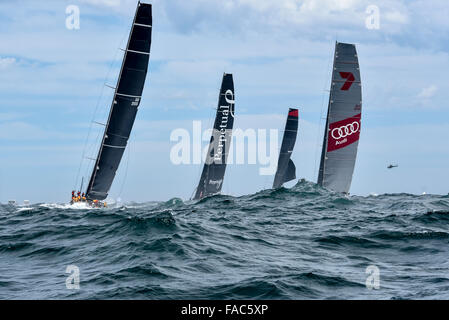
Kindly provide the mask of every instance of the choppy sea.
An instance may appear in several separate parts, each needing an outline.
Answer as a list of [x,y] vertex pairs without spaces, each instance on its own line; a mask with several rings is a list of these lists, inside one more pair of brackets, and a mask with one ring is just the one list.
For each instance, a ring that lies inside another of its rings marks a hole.
[[301,181],[292,189],[267,190],[240,197],[222,195],[210,197],[197,202],[174,199],[164,202],[131,203],[118,205],[105,209],[91,209],[65,204],[36,204],[25,206],[0,205],[0,299],[449,299],[449,195],[384,194],[365,197],[336,194],[307,181]]

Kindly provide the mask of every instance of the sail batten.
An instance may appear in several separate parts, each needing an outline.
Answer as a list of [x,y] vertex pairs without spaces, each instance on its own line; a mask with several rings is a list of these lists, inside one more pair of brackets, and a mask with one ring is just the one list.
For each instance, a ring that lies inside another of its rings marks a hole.
[[128,141],[140,103],[147,73],[151,46],[151,28],[144,27],[140,25],[152,25],[152,5],[138,2],[136,11],[125,52],[117,84],[114,89],[114,96],[111,106],[102,141],[98,153],[96,161],[86,192],[86,197],[90,200],[103,200],[107,197]]
[[362,99],[360,71],[357,53],[354,44],[340,43],[336,42],[331,87],[323,141],[321,159],[317,183],[322,186],[337,192],[348,193],[350,188],[356,159],[361,127]]
[[296,178],[296,167],[291,159],[291,155],[296,141],[297,136],[298,124],[298,109],[290,108],[288,114],[283,137],[279,156],[278,161],[277,169],[274,180],[272,189],[280,188],[283,184]]
[[227,159],[232,138],[232,132],[234,120],[235,96],[233,78],[232,74],[225,74],[223,76],[219,97],[218,105],[212,135],[210,141],[205,164],[193,199],[197,200],[215,194],[220,193],[222,188],[227,163]]

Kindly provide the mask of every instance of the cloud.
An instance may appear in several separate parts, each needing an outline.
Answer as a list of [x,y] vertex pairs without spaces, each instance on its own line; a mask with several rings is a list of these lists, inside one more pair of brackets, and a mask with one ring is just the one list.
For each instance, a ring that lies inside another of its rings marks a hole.
[[0,112],[0,122],[6,121],[10,121],[26,117],[29,116],[25,113],[11,112]]
[[[173,195],[169,184],[177,184],[176,193],[187,198],[197,182],[201,166],[189,168],[171,166],[168,162],[170,148],[169,133],[172,128],[191,127],[192,119],[205,119],[204,127],[213,122],[222,72],[233,72],[236,88],[236,128],[247,125],[280,128],[285,125],[285,111],[288,107],[299,106],[302,120],[294,156],[299,176],[315,180],[324,126],[318,127],[321,106],[325,115],[335,39],[357,44],[362,78],[364,113],[364,128],[352,193],[398,191],[406,184],[410,191],[418,189],[410,180],[397,181],[394,188],[387,189],[386,177],[378,177],[374,167],[391,161],[399,161],[405,176],[430,183],[436,176],[427,168],[418,167],[431,161],[442,167],[448,156],[419,136],[414,140],[406,137],[416,132],[441,145],[447,123],[447,99],[445,93],[449,91],[446,74],[449,69],[449,7],[446,0],[422,1],[352,0],[226,0],[153,0],[154,23],[152,51],[148,76],[132,137],[130,174],[127,189],[129,199],[160,200]],[[3,164],[5,171],[36,159],[36,165],[29,174],[33,188],[48,177],[60,179],[59,184],[69,183],[77,171],[87,129],[75,125],[81,123],[88,126],[107,75],[106,83],[113,85],[120,69],[121,53],[117,48],[125,46],[137,0],[72,0],[81,10],[81,29],[76,31],[65,29],[65,6],[70,2],[52,1],[22,1],[21,10],[16,10],[14,3],[0,0],[0,15],[6,18],[0,32],[0,93],[2,97],[0,120],[0,136],[8,162]],[[249,168],[233,166],[227,173],[226,183],[232,193],[251,193],[271,184],[272,178],[260,179],[257,165]],[[380,8],[381,30],[366,30],[366,8],[371,3]],[[113,93],[105,88],[99,107],[103,114],[94,118],[100,122],[106,121]],[[55,149],[47,155],[58,160],[59,166],[46,164],[47,158],[38,153],[47,146]],[[21,194],[24,183],[11,174],[11,189]],[[446,192],[447,187],[440,177],[435,184],[436,192]],[[50,185],[52,192],[45,196],[61,199]],[[411,159],[420,159],[408,167]],[[89,155],[98,152],[93,146]],[[74,149],[67,153],[63,146]],[[439,131],[429,130],[439,125]],[[168,177],[159,172],[170,172]],[[109,69],[112,59],[116,63]]]
[[387,21],[388,21],[399,24],[407,24],[409,20],[408,15],[399,11],[389,11],[391,12],[386,12],[384,16]]
[[[290,0],[241,0],[219,1],[200,0],[194,1],[173,0],[171,1],[158,1],[172,25],[180,32],[206,31],[212,27],[230,31],[251,32],[257,29],[261,32],[274,28],[278,31],[282,28],[284,33],[295,32],[291,27],[300,26],[309,26],[313,24],[317,30],[322,26],[321,21],[327,21],[326,27],[338,21],[341,26],[353,26],[357,24],[362,25],[364,10],[363,1],[355,1],[349,0],[345,1],[325,0],[321,1],[311,0],[301,2]],[[347,14],[346,19],[342,20],[337,17],[342,14]]]
[[[288,0],[234,0],[222,1],[198,0],[194,1],[173,0],[169,1],[156,1],[155,6],[162,10],[169,23],[180,33],[206,33],[212,30],[219,30],[225,33],[232,33],[237,32],[243,35],[254,34],[270,34],[278,37],[288,34],[310,39],[326,36],[333,38],[338,37],[348,37],[359,40],[368,38],[372,39],[383,40],[385,36],[395,35],[400,37],[405,29],[403,27],[409,24],[410,14],[404,1],[398,1],[394,2],[381,0],[376,1],[366,0],[306,0],[302,1]],[[365,21],[368,16],[366,12],[367,7],[374,4],[380,8],[381,29],[373,33],[365,28]]]
[[[169,141],[170,133],[177,128],[186,129],[190,134],[190,138],[193,139],[193,125],[192,120],[171,120],[153,121],[137,120],[133,130],[130,146],[130,161],[128,171],[127,186],[121,198],[129,200],[134,199],[141,201],[152,199],[157,200],[168,199],[175,196],[188,200],[197,183],[203,165],[173,165],[170,160],[170,150],[177,143]],[[316,150],[320,150],[323,130],[311,122],[300,119],[298,137],[292,158],[297,166],[297,176],[315,180],[318,161]],[[235,195],[250,194],[271,187],[274,176],[260,176],[259,169],[267,165],[255,164],[237,164],[234,159],[234,163],[228,166],[223,189],[225,193]],[[263,114],[239,115],[235,120],[234,129],[255,129],[275,129],[279,130],[278,137],[278,149],[280,146],[288,108],[284,108],[283,114],[273,113]],[[213,125],[213,117],[201,119],[202,133]],[[111,195],[115,197],[121,186],[121,176],[114,183]],[[123,176],[126,169],[127,155],[125,155],[118,175]],[[154,168],[163,171],[164,175],[155,174]],[[207,146],[208,142],[203,140],[203,147]],[[151,176],[151,184],[145,177]],[[231,147],[235,150],[235,139]],[[245,159],[248,159],[247,154],[245,150]],[[169,187],[176,184],[175,189]],[[144,185],[145,187],[135,187]]]
[[424,88],[421,91],[418,95],[418,98],[429,99],[427,98],[432,98],[436,93],[438,89],[438,87],[434,85],[431,85],[431,86]]
[[80,2],[92,5],[99,6],[116,7],[120,6],[121,2],[120,0],[79,0]]
[[16,59],[14,58],[8,57],[4,58],[0,57],[0,69],[5,69],[11,66],[16,63]]
[[61,140],[72,139],[78,136],[74,134],[70,134],[63,132],[59,132],[54,130],[50,130],[46,129],[41,126],[35,124],[31,124],[23,121],[10,121],[6,122],[0,123],[0,138],[3,142],[12,141],[17,141],[21,140],[24,141],[47,140]]

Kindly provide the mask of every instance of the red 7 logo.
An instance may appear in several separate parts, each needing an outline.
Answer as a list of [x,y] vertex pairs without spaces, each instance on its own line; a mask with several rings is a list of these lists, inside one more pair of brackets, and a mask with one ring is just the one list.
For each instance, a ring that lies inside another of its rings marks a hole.
[[347,80],[343,85],[341,88],[341,90],[345,91],[349,90],[353,83],[355,79],[354,75],[350,72],[340,72],[340,76],[345,79],[347,79]]

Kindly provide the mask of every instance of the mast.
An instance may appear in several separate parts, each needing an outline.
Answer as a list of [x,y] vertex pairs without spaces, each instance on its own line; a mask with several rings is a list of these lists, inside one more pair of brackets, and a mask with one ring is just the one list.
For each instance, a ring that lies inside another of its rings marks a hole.
[[273,189],[279,188],[286,182],[296,179],[296,168],[293,162],[290,158],[293,151],[297,136],[298,124],[298,109],[294,109],[290,108],[288,114],[278,161],[278,165],[273,184]]
[[359,64],[356,49],[354,44],[349,44],[336,42],[335,48],[331,87],[322,150],[318,179],[317,183],[322,186],[337,192],[349,193],[351,183],[356,159],[361,127],[362,97]]
[[122,157],[128,141],[141,99],[147,73],[150,53],[152,24],[152,5],[139,2],[138,1],[137,7],[124,55],[118,80],[115,88],[114,95],[102,140],[88,186],[86,192],[86,197],[90,200],[102,200],[106,199]]
[[338,42],[335,43],[334,55],[332,72],[331,81],[331,89],[329,94],[329,98],[328,107],[326,118],[326,122],[324,130],[322,149],[320,164],[318,179],[317,183],[321,186],[323,186],[324,180],[324,169],[327,150],[327,137],[329,128],[329,117],[331,105],[332,97],[332,91],[333,83],[335,68],[335,62],[337,50],[337,44]]
[[201,177],[193,199],[198,199],[221,192],[225,173],[228,155],[232,137],[232,131],[234,119],[235,96],[233,78],[232,74],[225,74],[223,76],[214,126],[206,158]]

